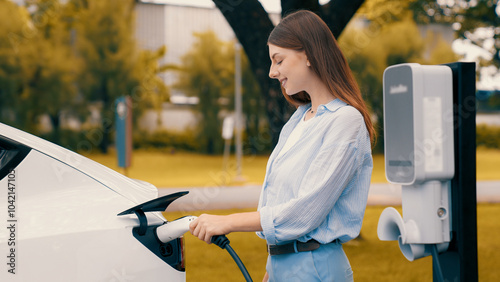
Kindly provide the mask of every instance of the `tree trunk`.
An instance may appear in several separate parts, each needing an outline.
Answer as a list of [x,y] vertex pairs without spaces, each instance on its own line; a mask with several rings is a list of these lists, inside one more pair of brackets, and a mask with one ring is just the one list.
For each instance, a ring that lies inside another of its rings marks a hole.
[[[267,47],[267,39],[274,26],[267,13],[258,0],[213,0],[218,9],[220,10],[233,30],[237,38],[243,47],[249,59],[252,70],[260,86],[262,92],[263,98],[266,102],[266,109],[269,122],[272,146],[277,143],[280,131],[283,126],[293,112],[293,107],[289,105],[282,96],[280,86],[278,81],[274,81],[268,77],[270,65],[271,65]],[[335,37],[338,37],[349,21],[364,1],[365,0],[353,0],[349,1],[339,0],[333,0],[324,5],[320,5],[317,0],[281,0],[282,10],[282,15],[298,9],[307,9],[315,12],[323,18],[332,31]],[[261,140],[266,140],[263,136]]]
[[235,33],[236,37],[242,45],[249,59],[252,70],[260,87],[262,96],[266,103],[266,111],[271,133],[271,140],[273,147],[277,142],[279,134],[281,129],[293,110],[282,96],[278,81],[274,83],[268,76],[270,66],[270,62],[267,45],[267,37],[274,27],[267,13],[262,6],[257,0],[234,1],[228,0],[222,1],[214,0],[214,2],[224,16]]
[[59,114],[49,114],[50,122],[51,120],[52,130],[52,137],[53,139],[51,141],[59,145],[61,145],[60,126],[60,121]]
[[114,110],[110,101],[107,85],[107,81],[104,77],[101,82],[101,100],[103,104],[101,111],[101,128],[102,132],[101,139],[98,145],[99,149],[100,149],[101,153],[106,154],[108,153],[108,148],[110,144],[110,133],[113,127],[113,116]]

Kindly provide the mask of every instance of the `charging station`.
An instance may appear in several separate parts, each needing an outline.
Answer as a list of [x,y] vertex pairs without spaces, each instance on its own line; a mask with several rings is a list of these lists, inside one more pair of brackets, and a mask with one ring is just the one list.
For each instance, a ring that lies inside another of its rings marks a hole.
[[435,281],[478,281],[477,254],[477,232],[475,154],[475,63],[453,63],[447,65],[425,66],[417,64],[402,64],[389,67],[384,71],[384,125],[386,178],[390,183],[402,185],[402,202],[403,216],[395,209],[391,207],[385,209],[380,216],[377,232],[380,240],[397,240],[402,253],[410,261],[431,255],[433,259],[433,276]]

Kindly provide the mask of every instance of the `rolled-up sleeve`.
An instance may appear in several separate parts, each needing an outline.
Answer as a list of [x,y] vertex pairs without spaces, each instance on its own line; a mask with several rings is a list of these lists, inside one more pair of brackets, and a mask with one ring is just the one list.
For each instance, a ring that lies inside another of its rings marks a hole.
[[269,244],[276,244],[287,241],[294,240],[306,234],[320,225],[325,219],[346,186],[356,171],[356,149],[353,143],[347,144],[336,144],[322,148],[313,162],[306,174],[299,190],[299,196],[285,203],[274,206],[265,206],[260,209],[261,222],[264,236]]

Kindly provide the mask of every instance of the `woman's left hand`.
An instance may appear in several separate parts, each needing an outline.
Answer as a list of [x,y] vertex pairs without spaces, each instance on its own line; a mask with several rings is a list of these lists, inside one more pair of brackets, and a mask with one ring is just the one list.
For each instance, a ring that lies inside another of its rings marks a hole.
[[229,216],[202,214],[197,219],[190,223],[190,232],[195,236],[204,241],[210,245],[212,236],[217,235],[225,235],[231,232]]

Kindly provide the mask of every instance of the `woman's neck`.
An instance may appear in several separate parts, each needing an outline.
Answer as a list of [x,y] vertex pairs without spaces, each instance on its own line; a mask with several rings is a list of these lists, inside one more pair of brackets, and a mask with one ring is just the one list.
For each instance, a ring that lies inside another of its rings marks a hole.
[[311,111],[316,112],[319,105],[326,104],[335,99],[335,97],[329,90],[324,83],[321,82],[314,85],[311,90],[307,92],[310,95],[311,99]]
[[335,99],[335,97],[328,89],[325,84],[318,79],[315,83],[311,83],[311,88],[306,91],[311,98],[311,107],[306,113],[304,120],[307,121],[315,116],[319,105],[326,104]]

